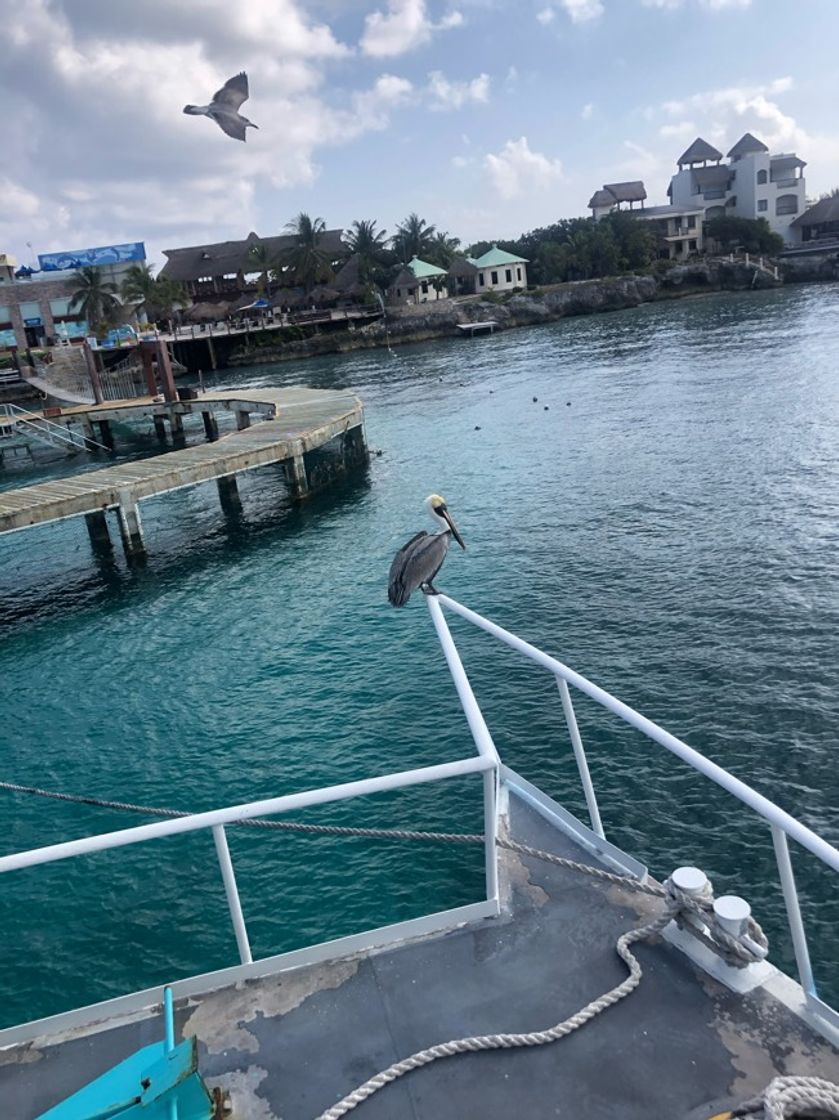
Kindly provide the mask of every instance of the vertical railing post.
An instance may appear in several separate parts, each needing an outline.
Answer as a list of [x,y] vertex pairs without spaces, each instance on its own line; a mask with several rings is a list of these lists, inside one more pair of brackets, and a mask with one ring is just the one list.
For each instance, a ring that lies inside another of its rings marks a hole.
[[816,989],[791,861],[786,833],[777,825],[772,824],[771,829],[776,858],[794,951],[800,983],[806,994],[816,996]]
[[253,961],[232,862],[223,825],[215,825],[212,829],[218,859],[241,962],[247,964]]
[[484,818],[485,866],[487,897],[488,901],[498,901],[497,830],[497,786],[500,761],[498,753],[471,686],[443,614],[442,608],[435,595],[427,595],[426,599],[439,640],[479,755],[493,759],[494,769],[484,774]]
[[563,677],[556,675],[556,680],[561,698],[567,726],[579,773],[589,815],[592,830],[599,837],[605,839],[605,834],[603,828],[593,785],[567,682]]

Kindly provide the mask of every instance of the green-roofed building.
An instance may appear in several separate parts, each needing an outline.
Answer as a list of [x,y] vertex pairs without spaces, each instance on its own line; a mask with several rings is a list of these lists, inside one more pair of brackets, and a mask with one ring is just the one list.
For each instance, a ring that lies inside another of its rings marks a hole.
[[434,301],[448,297],[446,282],[447,270],[415,257],[403,267],[387,289],[390,303],[421,303]]
[[476,288],[477,293],[490,290],[502,291],[527,287],[526,259],[501,249],[494,243],[491,248],[480,257],[468,260],[477,269]]

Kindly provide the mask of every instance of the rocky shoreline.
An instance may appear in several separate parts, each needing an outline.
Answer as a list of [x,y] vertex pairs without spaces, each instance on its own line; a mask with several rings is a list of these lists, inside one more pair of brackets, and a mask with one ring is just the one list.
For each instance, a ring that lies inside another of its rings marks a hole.
[[399,344],[459,336],[458,325],[492,320],[500,330],[556,321],[568,317],[632,308],[644,303],[717,291],[734,291],[782,286],[783,282],[767,270],[736,261],[714,260],[693,262],[671,268],[660,276],[636,275],[572,282],[506,296],[461,298],[389,310],[387,317],[387,333],[381,320],[352,331],[326,332],[272,346],[254,347],[245,352],[231,354],[227,363],[232,366],[267,363],[331,353],[340,353]]

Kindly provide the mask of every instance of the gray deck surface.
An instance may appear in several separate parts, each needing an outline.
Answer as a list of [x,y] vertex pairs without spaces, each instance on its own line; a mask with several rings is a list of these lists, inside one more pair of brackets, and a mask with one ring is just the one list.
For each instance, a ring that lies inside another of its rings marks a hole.
[[[650,918],[657,902],[537,861],[504,858],[513,890],[513,916],[373,954],[309,967],[211,994],[179,1010],[179,1025],[201,1041],[201,1067],[210,1084],[222,1084],[231,1092],[236,1120],[311,1120],[375,1072],[425,1046],[469,1034],[541,1029],[556,1023],[623,979],[626,973],[613,948],[619,933]],[[445,1120],[562,1117],[568,1120],[699,1120],[763,1088],[775,1073],[817,1074],[839,1082],[839,1054],[765,991],[739,997],[700,972],[673,947],[660,942],[635,947],[645,973],[639,989],[567,1039],[538,1048],[460,1056],[439,1061],[390,1085],[355,1110],[359,1120]],[[0,1097],[3,1116],[29,1120],[138,1047],[160,1037],[160,1019],[148,1020],[49,1046],[0,1052]],[[574,844],[513,798],[512,833],[525,842],[590,862]]]

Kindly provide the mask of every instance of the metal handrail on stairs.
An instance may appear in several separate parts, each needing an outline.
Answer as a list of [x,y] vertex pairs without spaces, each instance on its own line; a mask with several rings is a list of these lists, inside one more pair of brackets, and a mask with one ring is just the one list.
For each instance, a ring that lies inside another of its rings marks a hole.
[[66,427],[31,412],[17,405],[6,403],[0,406],[0,412],[9,418],[16,429],[21,429],[42,443],[74,451],[98,450],[109,451],[106,446],[96,441],[77,434]]

